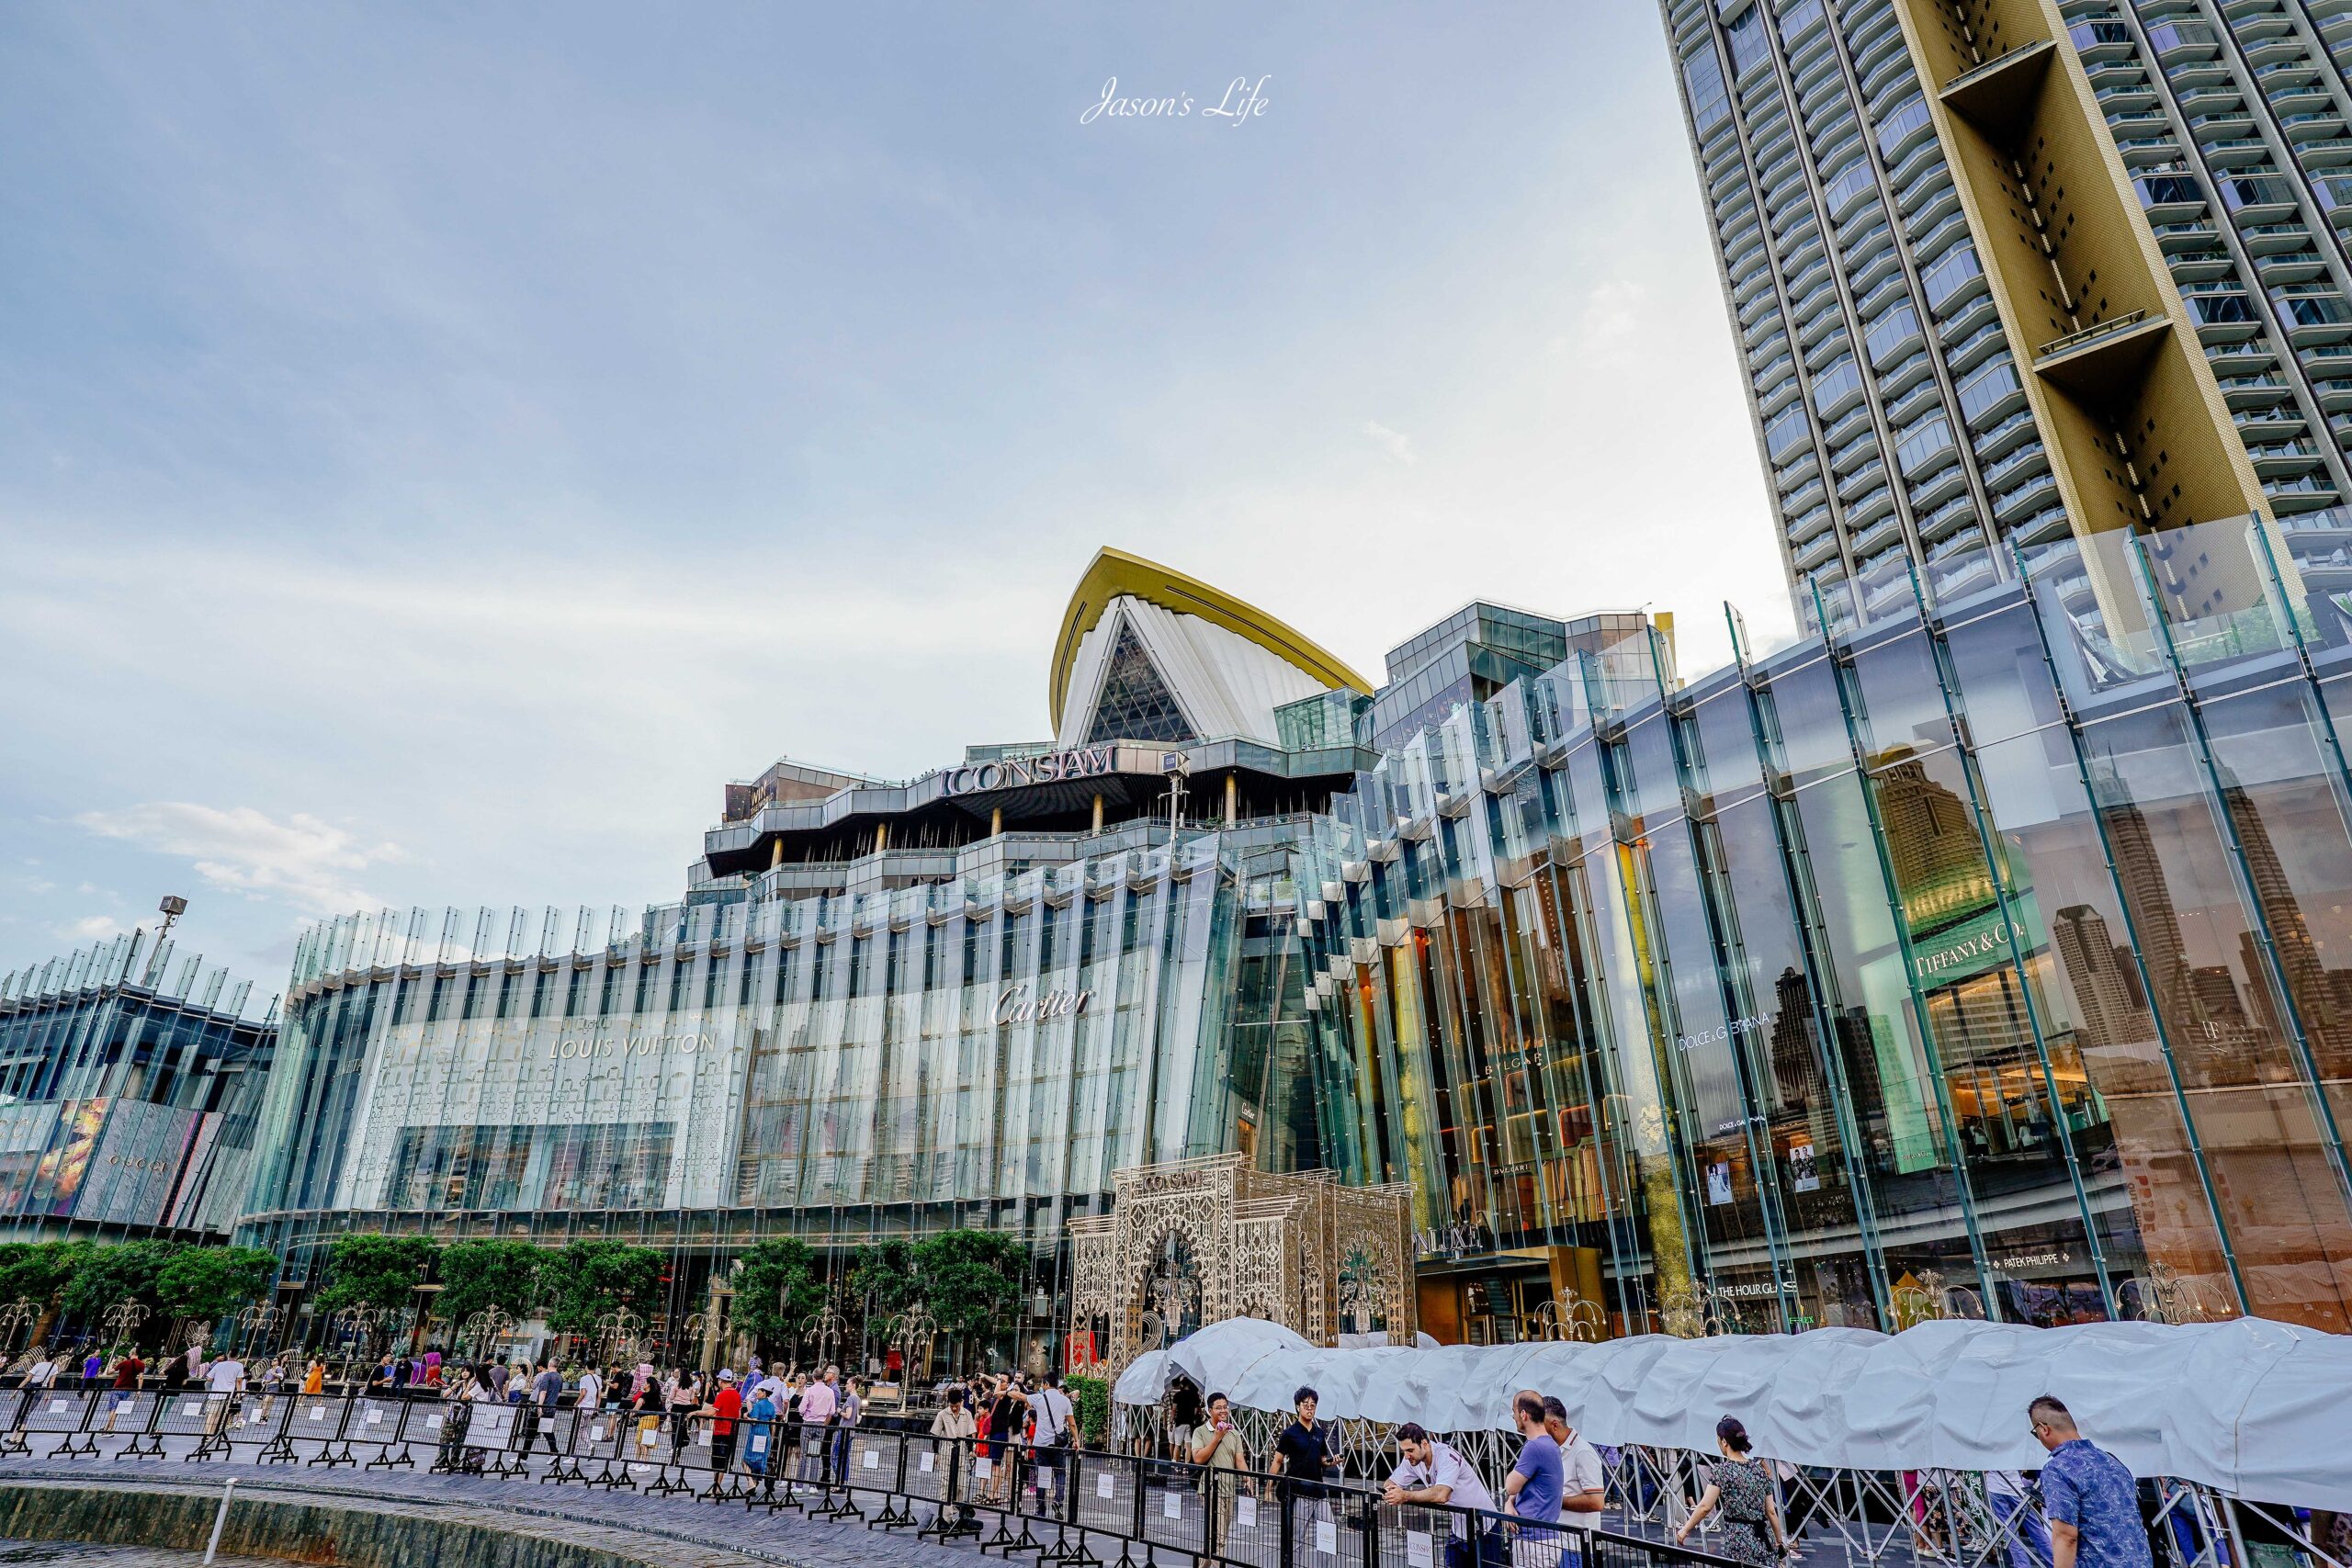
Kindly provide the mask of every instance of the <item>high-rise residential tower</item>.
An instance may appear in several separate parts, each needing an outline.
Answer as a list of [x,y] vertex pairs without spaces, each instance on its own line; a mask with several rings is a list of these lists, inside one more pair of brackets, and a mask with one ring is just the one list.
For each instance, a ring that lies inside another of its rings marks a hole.
[[[2116,544],[2135,531],[2261,513],[2278,522],[2351,496],[2352,261],[2352,0],[1661,0],[1800,615],[1848,622],[1907,599],[1913,570],[1930,596],[1946,602],[2014,571],[2021,555],[2035,577],[2070,573],[2103,610],[2126,601]],[[2243,597],[2250,583],[2180,584],[2197,596]]]

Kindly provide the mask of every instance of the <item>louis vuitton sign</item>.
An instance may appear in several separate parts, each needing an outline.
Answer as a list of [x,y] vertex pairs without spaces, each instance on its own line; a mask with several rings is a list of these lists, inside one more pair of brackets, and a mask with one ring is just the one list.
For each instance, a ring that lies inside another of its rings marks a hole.
[[710,1033],[696,1032],[632,1032],[618,1037],[572,1034],[561,1035],[548,1045],[548,1059],[600,1058],[692,1054],[716,1043]]

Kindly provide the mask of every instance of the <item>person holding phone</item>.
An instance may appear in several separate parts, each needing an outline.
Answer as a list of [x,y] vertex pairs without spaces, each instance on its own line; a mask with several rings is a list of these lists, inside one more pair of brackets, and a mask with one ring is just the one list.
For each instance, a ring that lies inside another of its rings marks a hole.
[[1279,1479],[1282,1499],[1292,1514],[1293,1540],[1312,1542],[1316,1534],[1314,1527],[1328,1506],[1325,1480],[1338,1471],[1340,1461],[1330,1447],[1329,1429],[1317,1421],[1319,1395],[1313,1387],[1300,1387],[1294,1394],[1295,1421],[1279,1434],[1267,1473]]
[[1206,1468],[1210,1528],[1207,1556],[1198,1559],[1199,1568],[1209,1568],[1209,1561],[1228,1539],[1239,1483],[1238,1472],[1246,1469],[1246,1449],[1233,1420],[1227,1395],[1217,1392],[1209,1395],[1204,1416],[1192,1430],[1188,1446],[1191,1462]]

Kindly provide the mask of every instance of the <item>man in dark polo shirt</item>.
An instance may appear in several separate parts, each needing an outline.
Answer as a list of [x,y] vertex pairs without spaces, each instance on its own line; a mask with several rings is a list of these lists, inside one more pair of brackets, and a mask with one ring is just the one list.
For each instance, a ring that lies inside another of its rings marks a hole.
[[1294,1554],[1311,1555],[1315,1549],[1316,1524],[1320,1523],[1328,1488],[1322,1483],[1338,1470],[1340,1462],[1331,1448],[1329,1428],[1316,1419],[1319,1397],[1315,1388],[1302,1387],[1294,1393],[1295,1420],[1277,1436],[1268,1472],[1280,1478],[1281,1495],[1290,1518]]

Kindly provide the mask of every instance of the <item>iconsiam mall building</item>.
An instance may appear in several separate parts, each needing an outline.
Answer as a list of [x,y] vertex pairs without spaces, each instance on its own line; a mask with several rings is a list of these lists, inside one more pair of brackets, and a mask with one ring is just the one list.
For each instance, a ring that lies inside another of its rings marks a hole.
[[827,1251],[961,1224],[1018,1230],[1034,1247],[1023,1307],[1032,1344],[1098,1325],[1070,1322],[1069,1221],[1107,1212],[1114,1170],[1230,1152],[1272,1174],[1329,1168],[1345,1184],[1409,1183],[1420,1328],[1445,1341],[1904,1325],[1937,1315],[2033,1323],[2258,1314],[2342,1331],[2352,1297],[2352,1220],[2342,1126],[2352,1114],[2352,843],[2338,716],[2352,707],[2352,622],[2259,531],[2216,524],[2153,542],[2103,599],[2030,578],[1683,679],[1664,617],[1555,618],[1476,604],[1396,648],[1375,683],[1281,622],[1182,573],[1105,550],[1072,595],[1051,670],[1052,740],[988,747],[904,784],[783,762],[728,795],[682,901],[638,913],[484,911],[352,917],[302,938],[255,1139],[255,1179],[240,1236],[283,1251],[289,1293],[314,1283],[324,1244],[348,1231],[640,1240],[673,1253],[673,1312],[693,1311],[733,1252],[788,1234]]

